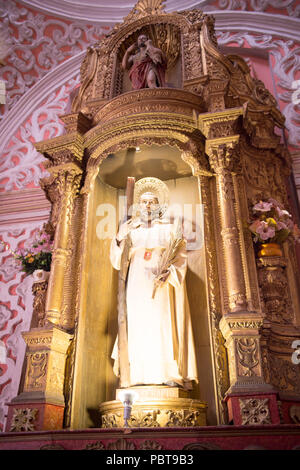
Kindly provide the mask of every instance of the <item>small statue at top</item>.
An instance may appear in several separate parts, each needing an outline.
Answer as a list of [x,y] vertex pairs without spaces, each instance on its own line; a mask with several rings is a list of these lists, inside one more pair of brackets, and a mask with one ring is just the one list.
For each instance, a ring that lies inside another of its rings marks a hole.
[[163,52],[158,48],[154,47],[152,41],[145,35],[143,34],[138,37],[137,43],[135,43],[128,48],[125,53],[122,62],[122,66],[124,70],[130,69],[129,74],[133,89],[165,87],[166,58]]

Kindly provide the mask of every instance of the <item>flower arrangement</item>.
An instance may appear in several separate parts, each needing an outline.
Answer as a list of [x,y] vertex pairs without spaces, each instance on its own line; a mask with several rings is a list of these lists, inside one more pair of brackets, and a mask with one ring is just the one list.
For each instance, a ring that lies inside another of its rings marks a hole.
[[254,205],[252,209],[253,213],[252,221],[249,228],[254,237],[254,242],[259,243],[276,243],[281,244],[291,235],[296,241],[300,241],[300,228],[292,221],[292,217],[290,213],[284,209],[282,205],[274,199],[270,198],[266,201],[260,201]]
[[53,245],[50,235],[43,230],[39,230],[35,235],[30,248],[25,248],[19,249],[15,251],[10,250],[9,246],[5,242],[1,242],[5,247],[5,249],[9,250],[14,257],[16,262],[26,274],[31,275],[34,271],[39,270],[50,271],[51,265]]

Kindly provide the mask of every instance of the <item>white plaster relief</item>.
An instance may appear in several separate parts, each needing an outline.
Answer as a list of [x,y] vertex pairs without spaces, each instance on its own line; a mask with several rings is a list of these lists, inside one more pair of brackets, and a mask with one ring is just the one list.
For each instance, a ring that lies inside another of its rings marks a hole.
[[[0,189],[7,191],[15,189],[23,189],[27,187],[30,182],[39,187],[39,180],[47,174],[40,165],[44,161],[44,157],[36,151],[33,143],[61,135],[64,131],[64,124],[60,121],[59,116],[65,114],[65,110],[67,106],[70,93],[79,82],[79,75],[75,78],[70,80],[57,91],[50,93],[45,102],[32,112],[30,119],[19,127],[19,136],[14,135],[11,139],[9,148],[3,154],[0,161],[0,166],[2,182],[0,182]],[[16,157],[19,161],[16,165]]]
[[[5,424],[7,409],[6,403],[11,401],[17,395],[26,346],[21,333],[29,330],[32,314],[33,297],[32,290],[32,285],[33,281],[32,276],[27,276],[15,266],[13,266],[13,258],[9,251],[5,250],[2,244],[0,244],[0,274],[2,274],[2,280],[0,283],[1,292],[0,311],[0,340],[4,342],[6,351],[6,365],[1,364],[0,387],[0,430],[5,428]],[[42,223],[37,223],[25,228],[13,229],[9,231],[0,232],[1,239],[9,244],[11,250],[14,251],[24,243],[29,243],[36,231],[41,227]]]
[[[235,43],[244,48],[246,42],[253,48],[263,49],[269,52],[270,56],[274,59],[273,72],[279,78],[276,86],[278,98],[287,105],[281,110],[286,119],[285,125],[288,131],[288,143],[292,146],[298,147],[300,140],[300,134],[299,130],[300,120],[300,111],[299,106],[293,98],[295,90],[294,83],[300,71],[300,46],[296,45],[293,41],[286,41],[274,38],[272,35],[253,35],[245,33],[240,33],[230,34],[229,32],[223,33],[217,32],[218,44],[223,45]],[[284,90],[282,92],[278,87]]]
[[265,11],[270,7],[276,8],[280,10],[284,10],[284,12],[291,16],[300,17],[300,6],[296,4],[296,0],[232,0],[219,0],[218,4],[217,4],[220,9],[235,10],[239,10],[239,9],[244,11],[252,9],[254,11],[261,12]]
[[0,0],[1,33],[7,37],[8,49],[9,53],[6,59],[7,65],[1,68],[1,77],[6,83],[6,103],[4,109],[4,114],[15,105],[25,92],[50,71],[70,57],[76,56],[92,43],[96,42],[105,31],[102,26],[79,24],[73,23],[69,24],[62,20],[54,18],[50,19],[39,13],[35,14],[25,8],[19,8],[14,0]]

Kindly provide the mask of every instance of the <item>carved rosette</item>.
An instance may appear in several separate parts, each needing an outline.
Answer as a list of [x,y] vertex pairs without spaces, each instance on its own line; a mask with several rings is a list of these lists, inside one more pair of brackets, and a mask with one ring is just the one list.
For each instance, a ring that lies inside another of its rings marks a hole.
[[270,414],[269,403],[269,398],[261,399],[255,398],[245,399],[241,398],[239,399],[242,421],[241,425],[253,425],[270,424],[272,423]]
[[11,421],[10,427],[10,431],[15,432],[30,432],[35,431],[35,426],[38,413],[38,409],[34,408],[15,408],[13,411],[13,415]]

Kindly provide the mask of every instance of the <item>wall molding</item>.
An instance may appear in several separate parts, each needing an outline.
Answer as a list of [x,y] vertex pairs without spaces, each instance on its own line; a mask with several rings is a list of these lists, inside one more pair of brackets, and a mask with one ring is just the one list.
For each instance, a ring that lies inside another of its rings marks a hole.
[[[50,71],[43,77],[25,93],[5,116],[0,124],[0,153],[4,152],[12,136],[16,133],[18,129],[29,117],[36,108],[52,93],[77,75],[78,75],[82,61],[85,55],[86,51],[83,51],[62,63]],[[22,116],[22,120],[20,120],[20,116]]]
[[19,223],[23,226],[31,225],[35,222],[46,222],[48,221],[51,205],[47,198],[46,198],[43,190],[38,188],[34,189],[26,189],[8,192],[0,194],[0,232],[4,232],[8,230],[13,226],[16,227]]

